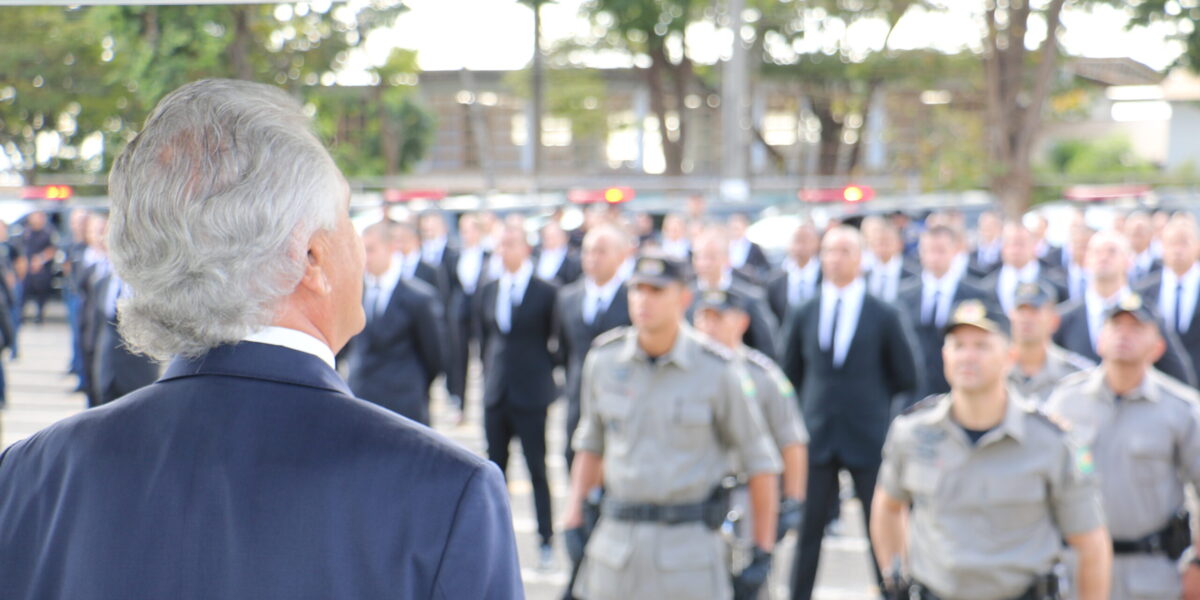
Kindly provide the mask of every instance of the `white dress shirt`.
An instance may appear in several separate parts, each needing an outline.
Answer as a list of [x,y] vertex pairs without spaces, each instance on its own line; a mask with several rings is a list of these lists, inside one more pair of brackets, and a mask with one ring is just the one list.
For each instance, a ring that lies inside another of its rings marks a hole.
[[860,277],[841,290],[828,281],[822,283],[819,328],[819,342],[823,349],[829,349],[833,327],[833,315],[837,301],[842,300],[838,315],[836,339],[832,340],[834,366],[842,367],[855,333],[861,312],[863,300],[866,290],[865,284]]
[[1108,298],[1101,297],[1093,288],[1089,287],[1085,295],[1085,307],[1087,312],[1089,335],[1093,350],[1098,350],[1098,334],[1103,324],[1105,311],[1115,305],[1132,292],[1128,287],[1123,287],[1112,296]]
[[447,241],[445,237],[441,237],[425,241],[422,245],[422,255],[424,261],[433,265],[440,265],[447,245]]
[[483,249],[479,245],[472,247],[463,249],[459,256],[458,264],[456,266],[456,273],[459,281],[465,293],[469,294],[473,294],[480,277],[480,273],[483,266]]
[[661,243],[661,248],[663,252],[680,260],[689,260],[690,244],[687,239],[671,240],[667,239],[663,239]]
[[622,282],[615,276],[602,286],[598,286],[591,278],[586,278],[584,283],[585,293],[583,304],[583,316],[585,323],[590,325],[594,323],[598,316],[603,314],[611,304]]
[[335,361],[334,354],[327,344],[308,334],[294,329],[275,326],[269,326],[243,338],[242,341],[252,342],[279,346],[306,353],[317,357],[331,368],[335,368]]
[[521,304],[533,272],[532,264],[527,259],[515,273],[506,272],[499,278],[496,311],[497,326],[507,334],[511,329],[513,309]]
[[[930,316],[934,326],[940,329],[944,326],[952,309],[953,301],[959,282],[959,275],[951,270],[938,279],[928,271],[922,271],[922,292],[920,320],[921,324],[929,324]],[[934,306],[935,295],[937,299]]]
[[1084,297],[1089,286],[1088,277],[1084,268],[1072,262],[1067,265],[1068,295],[1070,300],[1075,301],[1079,301]]
[[793,259],[789,258],[784,262],[784,268],[787,274],[787,296],[788,306],[795,307],[813,297],[817,289],[817,282],[820,274],[818,260],[810,258],[803,267],[797,265]]
[[629,257],[622,263],[617,272],[615,278],[623,282],[628,280],[632,275],[636,268],[636,259],[633,257]]
[[968,253],[960,252],[953,259],[948,274],[954,274],[955,278],[961,280],[964,276],[968,274],[970,263],[970,257]]
[[1130,279],[1131,283],[1137,283],[1139,279],[1143,278],[1150,274],[1154,266],[1155,256],[1151,250],[1147,249],[1134,257],[1130,275]]
[[899,281],[903,273],[902,268],[903,261],[901,255],[895,255],[887,263],[877,262],[868,275],[870,284],[869,288],[871,293],[877,297],[889,302],[895,299],[899,285]]
[[1001,253],[1001,241],[997,240],[989,244],[985,243],[979,244],[976,249],[976,259],[981,265],[986,266],[994,265],[1000,261]]
[[[1163,270],[1159,299],[1159,310],[1162,317],[1172,330],[1181,333],[1186,333],[1190,327],[1191,322],[1197,303],[1197,288],[1200,281],[1200,267],[1194,265],[1181,277],[1169,268]],[[1181,298],[1176,298],[1176,291],[1180,283]],[[1178,303],[1178,311],[1175,309]]]
[[1014,310],[1015,292],[1017,287],[1022,283],[1036,283],[1040,272],[1039,263],[1035,260],[1031,260],[1024,268],[1017,269],[1007,264],[1003,265],[999,271],[997,293],[1004,314],[1009,314]]
[[[393,260],[387,271],[377,277],[368,273],[364,275],[364,309],[374,309],[373,313],[368,313],[368,318],[376,317],[384,313],[398,283],[402,276],[403,264]],[[373,300],[374,306],[368,306]]]
[[399,252],[393,254],[393,263],[399,263],[401,266],[401,278],[407,280],[414,278],[418,267],[422,261],[422,255],[420,251],[415,251],[407,255]]
[[729,246],[729,256],[731,267],[740,269],[744,266],[748,258],[751,246],[750,242],[746,237],[742,237],[735,240],[730,241]]
[[542,250],[539,255],[536,270],[538,278],[546,281],[550,281],[554,279],[562,265],[566,257],[567,252],[566,248],[551,250]]

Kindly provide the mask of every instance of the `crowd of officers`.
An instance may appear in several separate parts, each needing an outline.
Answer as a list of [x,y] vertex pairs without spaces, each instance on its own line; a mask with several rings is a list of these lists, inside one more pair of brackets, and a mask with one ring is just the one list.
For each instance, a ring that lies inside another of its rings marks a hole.
[[[445,382],[451,419],[460,423],[468,402],[467,368],[476,354],[484,367],[481,403],[488,457],[506,470],[514,437],[530,472],[544,567],[552,561],[552,538],[560,534],[573,564],[566,598],[766,598],[769,577],[787,578],[792,599],[811,598],[825,532],[837,515],[843,474],[852,484],[870,533],[872,569],[881,594],[893,598],[964,600],[1200,598],[1200,563],[1192,557],[1186,487],[1200,485],[1200,229],[1191,214],[1130,212],[1097,232],[1079,212],[1071,217],[1068,243],[1057,248],[1046,241],[1047,221],[1035,212],[1016,222],[986,211],[969,228],[958,211],[934,212],[918,222],[901,213],[869,217],[856,225],[800,223],[779,265],[746,237],[747,217],[711,218],[699,200],[656,224],[650,215],[592,209],[579,228],[564,229],[557,214],[535,230],[520,215],[462,214],[453,225],[442,212],[390,218],[364,229],[366,327],[337,358],[355,395],[428,425],[430,386]],[[31,217],[22,236],[0,247],[3,342],[16,354],[16,332],[25,298],[36,300],[40,321],[55,250],[60,248],[74,349],[71,367],[91,405],[103,404],[156,379],[159,365],[124,350],[116,329],[116,305],[125,290],[106,257],[104,215],[73,210],[64,241],[45,233],[45,215]],[[565,398],[571,490],[561,520],[553,521],[546,463],[546,409]],[[774,545],[791,534],[797,543],[793,565],[773,564]]]

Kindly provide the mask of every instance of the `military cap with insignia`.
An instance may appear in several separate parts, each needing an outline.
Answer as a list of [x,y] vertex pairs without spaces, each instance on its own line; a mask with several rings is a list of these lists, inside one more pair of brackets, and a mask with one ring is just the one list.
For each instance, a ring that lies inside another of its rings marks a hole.
[[673,283],[685,283],[687,279],[687,267],[685,263],[665,253],[655,250],[648,250],[640,255],[636,260],[634,270],[629,280],[630,285],[646,284],[661,288]]
[[1015,307],[1028,306],[1039,308],[1055,303],[1055,294],[1044,285],[1037,282],[1026,282],[1018,285],[1015,291],[1013,304]]
[[703,291],[696,299],[694,307],[698,310],[709,309],[721,312],[728,310],[737,310],[743,312],[748,312],[749,306],[748,300],[742,295],[732,291],[716,290]]
[[969,299],[958,303],[953,310],[943,329],[943,333],[948,334],[955,329],[961,326],[970,326],[990,332],[1008,336],[1007,319],[991,310],[988,305],[978,299]]
[[1141,295],[1136,293],[1130,293],[1121,299],[1118,303],[1107,310],[1104,315],[1104,320],[1108,321],[1122,314],[1129,314],[1133,316],[1142,323],[1153,323],[1157,322],[1157,316],[1151,306],[1145,302]]

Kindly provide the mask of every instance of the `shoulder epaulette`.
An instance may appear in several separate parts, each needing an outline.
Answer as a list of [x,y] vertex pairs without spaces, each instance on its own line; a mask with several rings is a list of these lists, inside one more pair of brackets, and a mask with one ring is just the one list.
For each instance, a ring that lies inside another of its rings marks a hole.
[[702,350],[719,358],[725,361],[732,361],[735,357],[733,352],[727,348],[721,345],[704,335],[696,335],[694,338],[696,343]]
[[778,368],[778,365],[769,357],[760,351],[750,347],[744,347],[744,353],[747,361],[768,371]]
[[1091,369],[1097,366],[1095,362],[1077,353],[1064,349],[1060,347],[1061,353],[1064,360],[1073,367],[1082,371]]
[[934,394],[927,397],[905,409],[901,414],[908,415],[932,408],[938,404],[945,395],[946,394]]
[[1069,428],[1068,424],[1055,416],[1045,412],[1042,408],[1030,404],[1025,407],[1025,412],[1036,420],[1044,423],[1057,432],[1062,433],[1066,433]]
[[608,345],[624,338],[626,334],[631,328],[627,326],[623,326],[612,329],[597,336],[592,342],[591,347],[596,348]]
[[1055,387],[1056,390],[1069,386],[1079,385],[1087,381],[1095,369],[1100,368],[1095,365],[1090,366],[1074,373],[1068,375],[1059,380]]
[[1200,392],[1175,378],[1158,371],[1158,377],[1155,378],[1157,383],[1166,391],[1173,396],[1189,403],[1200,403]]

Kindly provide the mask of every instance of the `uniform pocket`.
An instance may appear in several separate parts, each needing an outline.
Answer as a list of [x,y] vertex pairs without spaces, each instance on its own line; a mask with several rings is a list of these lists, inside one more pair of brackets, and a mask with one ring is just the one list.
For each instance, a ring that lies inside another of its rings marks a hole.
[[1047,491],[1043,482],[1039,479],[1020,479],[996,480],[988,482],[986,498],[988,503],[986,509],[994,532],[1007,531],[1019,531],[1033,526],[1042,520],[1049,518],[1050,510],[1047,500]]
[[939,476],[939,470],[934,466],[914,461],[904,467],[902,481],[904,488],[915,498],[927,498],[933,495],[937,487]]
[[723,597],[728,578],[719,553],[720,540],[711,532],[698,525],[687,525],[663,527],[658,533],[658,544],[655,561],[659,571],[659,584],[665,598],[678,599],[707,599]]

